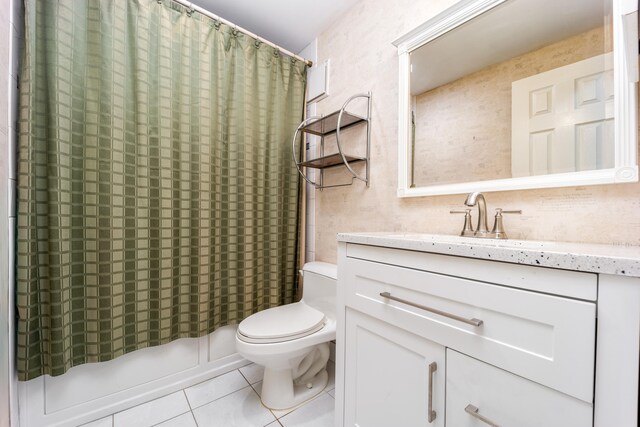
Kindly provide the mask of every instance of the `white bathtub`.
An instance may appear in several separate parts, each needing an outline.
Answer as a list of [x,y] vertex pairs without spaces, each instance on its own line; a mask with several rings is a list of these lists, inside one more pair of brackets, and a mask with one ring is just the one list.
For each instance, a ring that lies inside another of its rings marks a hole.
[[82,365],[73,368],[63,375],[57,377],[43,376],[27,382],[21,382],[18,387],[19,397],[20,427],[77,426],[184,388],[230,371],[249,363],[237,354],[235,348],[235,338],[236,326],[226,326],[205,337],[189,339],[181,339],[165,345],[136,351],[108,362]]

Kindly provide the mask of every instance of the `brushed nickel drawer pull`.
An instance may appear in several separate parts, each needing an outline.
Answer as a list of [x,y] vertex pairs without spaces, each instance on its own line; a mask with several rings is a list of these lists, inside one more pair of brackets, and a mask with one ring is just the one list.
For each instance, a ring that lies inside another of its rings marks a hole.
[[393,296],[388,292],[381,292],[379,295],[382,297],[409,305],[423,310],[456,320],[473,326],[478,327],[482,325],[483,321],[475,318],[469,319],[452,314],[444,312],[440,310],[428,307],[409,301]]
[[501,427],[497,424],[496,424],[490,420],[483,416],[478,413],[479,410],[480,409],[471,404],[468,404],[465,409],[465,413],[466,412],[475,418],[479,420],[492,427]]
[[428,395],[428,422],[431,423],[436,419],[436,412],[433,408],[433,375],[437,369],[437,362],[433,362],[429,364],[429,372]]

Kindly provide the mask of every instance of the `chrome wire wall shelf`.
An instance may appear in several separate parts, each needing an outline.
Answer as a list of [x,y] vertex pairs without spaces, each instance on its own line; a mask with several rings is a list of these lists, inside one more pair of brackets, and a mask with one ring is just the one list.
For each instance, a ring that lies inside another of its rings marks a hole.
[[[293,159],[300,174],[310,184],[319,189],[346,186],[351,185],[355,179],[365,182],[367,187],[369,186],[370,135],[371,99],[371,92],[351,96],[343,105],[341,109],[325,116],[314,116],[306,119],[299,125],[294,134],[292,142]],[[365,124],[367,128],[366,137],[366,157],[346,154],[342,148],[340,131],[350,127]],[[296,151],[296,141],[299,133],[307,133],[320,137],[320,157],[304,160],[299,160]],[[352,176],[351,182],[345,184],[323,185],[324,169],[344,166]],[[346,111],[348,105],[356,98],[367,98],[367,116],[363,117]],[[335,134],[336,145],[339,152],[325,155],[324,150],[324,137]],[[316,181],[310,179],[304,171],[309,168],[318,169],[320,173]],[[365,162],[365,172],[363,176],[355,172],[351,164]]]

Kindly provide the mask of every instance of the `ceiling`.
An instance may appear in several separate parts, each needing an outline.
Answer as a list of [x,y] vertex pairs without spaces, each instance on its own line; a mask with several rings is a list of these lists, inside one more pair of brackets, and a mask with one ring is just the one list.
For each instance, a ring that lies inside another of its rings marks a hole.
[[357,0],[216,0],[190,0],[195,4],[226,20],[231,22],[257,35],[294,53],[298,53],[312,41],[337,18],[354,4]]

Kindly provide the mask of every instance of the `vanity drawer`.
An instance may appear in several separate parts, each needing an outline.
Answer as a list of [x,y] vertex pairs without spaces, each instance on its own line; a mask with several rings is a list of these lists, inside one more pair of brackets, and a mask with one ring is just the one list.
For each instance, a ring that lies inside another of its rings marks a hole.
[[[595,320],[596,308],[594,303],[538,293],[456,277],[351,258],[347,258],[340,282],[344,289],[345,305],[416,334],[509,371],[588,402],[592,402],[595,341]],[[460,275],[464,274],[464,260],[460,261]],[[481,320],[481,324],[474,327],[472,319]],[[388,292],[389,298],[380,295]]]
[[[447,425],[458,427],[476,427],[494,425],[505,427],[511,426],[524,427],[584,427],[593,425],[592,415],[593,409],[592,404],[574,398],[449,349],[446,353],[446,415]],[[477,417],[485,417],[483,421]]]

